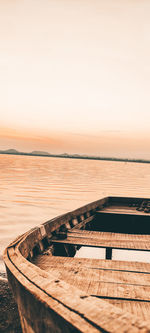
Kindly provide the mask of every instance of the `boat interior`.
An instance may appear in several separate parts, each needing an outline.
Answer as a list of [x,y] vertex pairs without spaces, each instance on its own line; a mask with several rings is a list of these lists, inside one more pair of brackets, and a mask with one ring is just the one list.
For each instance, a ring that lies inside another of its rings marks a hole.
[[20,236],[5,249],[4,260],[6,265],[8,280],[14,294],[18,307],[23,333],[39,333],[43,332],[60,333],[87,333],[112,332],[110,333],[140,332],[145,333],[150,331],[150,260],[149,256],[150,250],[150,199],[119,197],[106,197],[86,205],[80,208],[52,219],[32,229]]
[[[108,197],[57,218],[51,222],[50,232],[31,249],[27,259],[33,264],[50,274],[55,274],[57,282],[64,281],[70,285],[74,286],[83,291],[85,295],[89,295],[94,298],[103,299],[107,302],[135,315],[144,320],[149,320],[150,314],[150,210],[150,199]],[[41,225],[41,233],[43,227]]]

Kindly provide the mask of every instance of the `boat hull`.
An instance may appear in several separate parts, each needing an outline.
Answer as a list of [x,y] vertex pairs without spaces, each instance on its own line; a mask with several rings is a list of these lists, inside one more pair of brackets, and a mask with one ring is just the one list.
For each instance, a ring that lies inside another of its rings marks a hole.
[[[145,218],[149,219],[149,213],[137,210],[145,200],[147,207],[149,200],[147,199],[107,197],[51,220],[33,229],[21,236],[8,246],[4,254],[4,259],[6,266],[9,284],[13,291],[18,307],[23,332],[33,333],[50,332],[113,332],[140,332],[150,332],[150,325],[149,321],[143,321],[133,314],[123,310],[106,301],[106,297],[94,297],[83,288],[79,288],[75,285],[71,285],[67,280],[60,278],[60,269],[58,268],[47,271],[34,264],[34,260],[40,255],[47,255],[46,251],[49,250],[49,260],[58,254],[53,252],[59,247],[55,245],[63,246],[68,256],[73,258],[77,247],[75,241],[70,241],[71,233],[81,230],[91,230],[91,224],[96,225],[101,213],[100,218],[105,214],[108,209],[109,205],[115,206],[119,201],[119,210],[122,204],[127,208],[132,201],[132,209],[118,213],[115,210],[115,215],[141,216],[141,219]],[[96,246],[106,248],[106,260],[107,270],[112,270],[108,267],[112,262],[110,249],[117,248],[118,242],[111,238],[111,242],[101,238],[94,243],[95,240],[91,240],[90,246]],[[126,248],[133,249],[128,240],[126,242]],[[140,247],[143,245],[143,251],[145,250],[146,242],[142,240]],[[85,246],[84,241],[80,240],[78,246]],[[124,242],[126,241],[122,240],[123,247],[125,248]],[[148,267],[146,275],[150,272]],[[110,219],[112,213],[108,213]],[[145,299],[149,303],[149,299]]]

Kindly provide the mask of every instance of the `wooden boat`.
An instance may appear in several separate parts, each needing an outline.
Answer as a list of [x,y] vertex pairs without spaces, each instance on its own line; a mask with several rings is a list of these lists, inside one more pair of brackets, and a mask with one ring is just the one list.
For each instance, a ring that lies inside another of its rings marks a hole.
[[[4,254],[4,260],[6,265],[9,283],[13,291],[18,306],[23,332],[29,333],[54,332],[52,333],[87,332],[150,332],[150,263],[131,261],[113,260],[113,249],[135,251],[150,251],[150,199],[107,197],[55,218],[33,229],[21,236],[8,246]],[[75,256],[81,247],[105,248],[106,254],[105,259],[81,258]]]

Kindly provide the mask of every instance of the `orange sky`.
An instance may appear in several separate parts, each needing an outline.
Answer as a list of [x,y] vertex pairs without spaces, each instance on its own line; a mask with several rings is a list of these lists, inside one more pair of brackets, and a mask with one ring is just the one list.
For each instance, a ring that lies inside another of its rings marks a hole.
[[41,135],[38,133],[30,131],[24,131],[24,132],[6,129],[2,128],[4,129],[0,129],[0,135],[1,149],[14,148],[23,151],[30,152],[34,150],[39,150],[48,152],[53,153],[66,153],[64,152],[104,156],[110,156],[136,158],[140,158],[138,157],[149,159],[149,146],[150,144],[149,135],[142,133],[137,133],[121,132],[117,132],[110,131],[102,132],[98,135],[91,135],[76,133],[65,133],[61,132],[57,133],[53,133],[51,136]]
[[47,0],[43,2],[34,0],[1,0],[0,5],[0,65],[1,69],[0,84],[1,97],[0,102],[0,149],[14,148],[25,151],[40,150],[45,150],[49,152],[69,152],[75,153],[119,156],[140,157],[150,158],[150,100],[149,96],[150,78],[150,2],[146,0],[86,0]]

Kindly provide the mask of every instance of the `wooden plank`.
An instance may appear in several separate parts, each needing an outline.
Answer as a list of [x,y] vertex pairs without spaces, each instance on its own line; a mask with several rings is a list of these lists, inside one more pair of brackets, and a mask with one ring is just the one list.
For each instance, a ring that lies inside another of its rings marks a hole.
[[116,249],[138,250],[145,251],[149,251],[150,249],[150,241],[146,240],[147,239],[141,241],[139,240],[132,239],[127,241],[126,240],[118,239],[118,234],[112,234],[109,239],[104,239],[104,237],[100,237],[96,239],[93,239],[92,235],[89,237],[84,236],[84,232],[81,236],[77,235],[71,236],[73,235],[68,234],[67,238],[62,240],[59,240],[54,237],[50,239],[52,244],[58,244],[56,243],[63,244],[69,244],[82,246],[95,247],[103,248],[110,247]]
[[126,312],[130,312],[135,315],[142,320],[149,320],[150,316],[150,303],[146,302],[140,302],[127,300],[111,299],[107,299],[107,302],[110,304],[114,305],[118,307],[124,311]]
[[77,230],[85,227],[86,225],[87,224],[92,221],[95,217],[95,214],[87,218],[81,222],[76,225],[70,230],[69,231]]
[[65,271],[77,274],[77,273],[82,275],[84,270],[85,273],[86,271],[85,276],[91,269],[94,273],[94,277],[95,281],[99,281],[113,283],[113,282],[118,283],[139,285],[143,285],[150,286],[150,274],[136,272],[115,270],[107,270],[100,268],[95,269],[92,264],[92,260],[90,261],[89,266],[79,265],[74,265],[73,261],[72,263],[69,267],[69,265],[61,264],[57,264],[57,261],[52,261],[54,262],[50,264],[51,260],[46,264],[46,259],[39,255],[35,260],[34,263],[43,269],[44,268],[45,270],[50,272],[53,268],[58,270],[60,272],[61,270],[61,272]]
[[57,272],[59,279],[65,281],[73,286],[75,286],[90,295],[99,296],[103,298],[111,298],[134,299],[148,301],[150,302],[150,274],[141,274],[132,272],[128,272],[109,270],[102,270],[96,269],[96,270],[91,267],[86,268],[81,266],[75,267],[72,263],[72,266],[68,267],[62,265],[50,267],[51,266],[43,267],[43,260],[42,256],[36,262],[40,268],[45,269],[48,273],[52,274]]
[[138,273],[150,274],[150,263],[136,262],[121,261],[111,260],[95,259],[83,258],[61,257],[46,255],[39,255],[31,260],[35,264],[40,265],[40,263],[43,265],[42,269],[46,269],[46,267],[51,267],[58,268],[63,266],[65,268],[70,267],[68,268],[74,267],[77,269],[82,267],[83,268],[91,268],[97,270],[109,270],[131,272]]
[[87,237],[94,239],[99,239],[110,240],[110,241],[113,239],[117,240],[134,241],[150,241],[150,235],[146,234],[133,234],[121,233],[107,232],[103,232],[87,230],[82,230],[74,229],[69,230],[68,233],[69,236]]
[[103,213],[106,214],[115,214],[128,215],[145,216],[150,216],[150,213],[147,213],[143,211],[137,211],[136,209],[132,209],[129,207],[128,209],[122,208],[118,209],[114,206],[115,207],[110,207],[102,208],[101,210],[97,210],[96,215],[97,216]]

